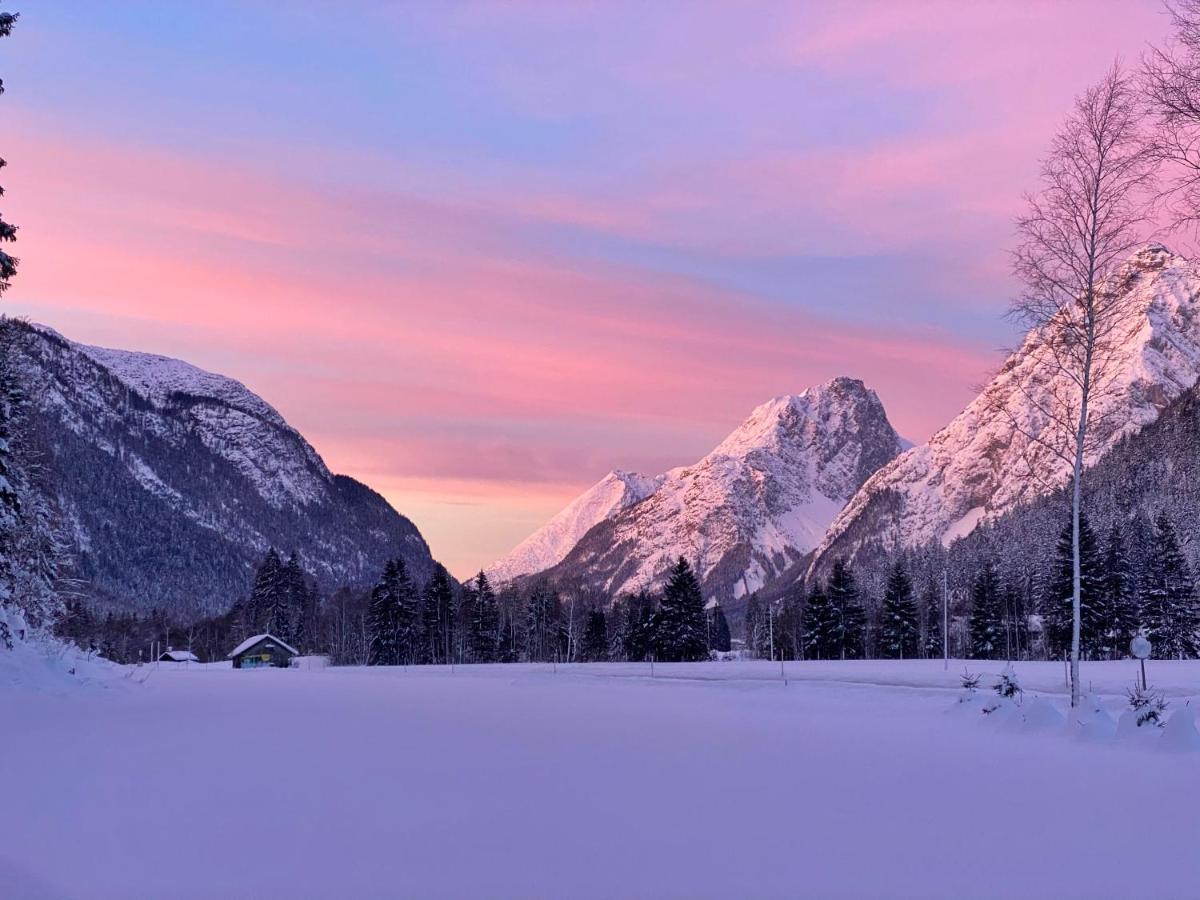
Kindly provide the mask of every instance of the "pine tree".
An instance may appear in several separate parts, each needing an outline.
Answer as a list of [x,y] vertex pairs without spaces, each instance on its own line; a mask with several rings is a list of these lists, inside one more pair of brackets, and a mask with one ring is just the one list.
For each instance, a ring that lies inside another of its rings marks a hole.
[[710,649],[719,652],[729,652],[731,648],[731,635],[727,620],[720,603],[714,601],[713,605],[706,611],[708,639]]
[[590,662],[605,661],[608,657],[608,636],[607,619],[603,610],[598,608],[589,611],[581,649],[581,655],[584,661]]
[[881,658],[913,658],[917,656],[920,636],[917,615],[917,609],[914,601],[911,581],[902,560],[898,560],[889,574],[881,612],[879,647]]
[[369,645],[368,665],[396,665],[399,660],[399,649],[397,645],[397,612],[398,600],[394,592],[398,575],[395,559],[386,564],[382,578],[372,591],[369,605],[367,622]]
[[419,652],[419,641],[420,637],[417,626],[418,602],[417,588],[408,574],[407,566],[403,558],[397,557],[394,561],[394,571],[391,593],[394,599],[393,613],[394,618],[396,661],[403,665],[413,664]]
[[704,659],[707,654],[707,638],[703,598],[699,582],[685,558],[680,557],[671,573],[654,622],[655,657],[662,661],[694,661]]
[[273,610],[276,608],[277,598],[281,590],[283,566],[277,551],[271,547],[257,570],[250,597],[246,609],[247,626],[250,633],[255,634],[265,631]]
[[[1080,594],[1080,653],[1082,658],[1094,657],[1101,643],[1105,624],[1102,620],[1103,611],[1099,609],[1103,592],[1103,562],[1094,533],[1086,517],[1081,513],[1079,531],[1081,589]],[[1049,643],[1055,653],[1067,652],[1071,645],[1073,581],[1073,549],[1071,524],[1069,520],[1060,535],[1056,549],[1054,570],[1049,581],[1049,595],[1044,600],[1043,611]]]
[[943,639],[943,621],[944,615],[943,600],[937,587],[933,581],[927,581],[923,596],[924,620],[925,624],[923,642],[923,657],[930,659],[943,657],[945,650]]
[[447,571],[441,564],[435,564],[433,574],[424,592],[426,608],[422,618],[425,624],[425,640],[430,646],[431,661],[450,662],[454,659],[454,651],[455,601],[453,584]]
[[[0,248],[0,296],[11,286],[11,279],[15,276],[19,260]],[[0,38],[9,36],[18,18],[17,13],[0,12]],[[15,242],[17,228],[4,220],[0,214],[0,244]],[[3,80],[0,80],[0,95],[4,92]],[[7,164],[4,160],[0,158],[0,170]],[[4,197],[4,190],[0,185],[0,197]]]
[[533,586],[526,601],[525,610],[525,643],[527,658],[534,662],[548,662],[557,658],[559,648],[558,638],[560,603],[554,591],[545,582],[539,582]]
[[[435,664],[444,660],[445,649],[441,630],[442,624],[441,603],[438,595],[443,589],[449,591],[450,587],[448,577],[440,578],[439,575],[445,576],[445,571],[439,564],[435,569],[433,575],[421,593],[419,604],[417,625],[418,639],[415,654],[417,663]],[[446,609],[450,605],[448,599],[445,603]]]
[[837,627],[837,646],[835,656],[844,659],[859,659],[864,655],[866,617],[853,573],[844,560],[839,558],[834,562],[827,587],[829,601],[836,615]]
[[1192,573],[1180,548],[1174,526],[1164,513],[1155,520],[1153,545],[1141,582],[1141,622],[1153,647],[1154,657],[1161,659],[1183,659],[1197,656],[1197,631],[1200,627],[1200,615]]
[[654,598],[644,589],[637,594],[626,597],[624,601],[625,619],[622,629],[622,637],[621,652],[624,659],[630,662],[641,662],[647,660],[653,649],[653,628],[656,610]]
[[471,660],[478,663],[496,662],[499,645],[499,620],[497,603],[494,592],[484,572],[480,571],[474,582],[470,596],[469,618],[467,639]]
[[987,562],[976,577],[972,591],[972,608],[969,624],[971,651],[971,657],[977,659],[996,659],[1003,649],[1003,627],[999,585],[994,567],[991,562]]
[[803,636],[803,654],[806,659],[830,659],[839,658],[841,654],[841,631],[838,612],[833,606],[819,582],[814,582],[810,589],[801,618],[801,628]]
[[1110,531],[1105,552],[1101,593],[1100,614],[1101,630],[1096,652],[1101,658],[1116,659],[1121,658],[1127,654],[1130,643],[1138,629],[1138,607],[1130,560],[1120,525],[1114,525]]
[[300,614],[300,607],[305,599],[306,587],[297,554],[293,552],[290,556],[287,564],[278,571],[278,578],[266,601],[264,630],[285,642],[291,643],[294,639],[294,626]]

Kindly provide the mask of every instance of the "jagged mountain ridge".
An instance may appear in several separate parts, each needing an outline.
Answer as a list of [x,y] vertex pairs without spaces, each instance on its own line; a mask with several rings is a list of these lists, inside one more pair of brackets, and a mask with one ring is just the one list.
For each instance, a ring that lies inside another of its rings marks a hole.
[[419,531],[380,496],[353,479],[331,473],[317,452],[269,404],[234,380],[165,357],[77,345],[47,327],[29,326],[21,346],[36,415],[30,425],[46,467],[45,482],[62,514],[76,576],[94,603],[112,608],[161,608],[190,614],[220,611],[246,592],[256,563],[269,546],[298,551],[305,569],[325,588],[372,584],[388,557],[403,556],[417,579],[429,577],[434,562]]
[[[938,540],[947,543],[970,532],[975,526],[1044,495],[1068,476],[1068,464],[1012,426],[1011,416],[1035,435],[1050,427],[1037,408],[1061,384],[1050,373],[1037,370],[1042,332],[1034,329],[968,408],[926,443],[910,449],[872,475],[836,518],[814,555],[812,571],[818,571],[838,556],[853,558],[864,546],[873,545],[883,552]],[[1094,409],[1095,434],[1086,463],[1093,464],[1118,441],[1155,421],[1164,407],[1194,384],[1200,372],[1200,268],[1160,244],[1151,244],[1136,252],[1115,276],[1126,294],[1129,316],[1121,337],[1123,355],[1112,387]],[[1017,389],[1016,384],[1034,384],[1032,397]],[[1030,477],[1031,468],[1042,476]]]
[[698,566],[707,595],[729,600],[747,595],[795,563],[819,541],[831,519],[869,475],[900,452],[902,445],[875,393],[855,379],[838,378],[797,395],[784,395],[760,406],[714,450],[694,465],[674,469],[659,477],[657,489],[634,503],[613,507],[611,514],[600,519],[545,576],[558,582],[589,585],[610,595],[658,584],[679,555]]

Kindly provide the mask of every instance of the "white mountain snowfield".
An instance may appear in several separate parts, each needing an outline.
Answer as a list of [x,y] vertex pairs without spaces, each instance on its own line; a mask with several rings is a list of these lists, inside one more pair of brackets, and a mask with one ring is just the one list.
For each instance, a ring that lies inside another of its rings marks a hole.
[[[855,379],[838,378],[795,395],[780,396],[760,406],[732,433],[697,464],[674,469],[654,479],[614,473],[589,490],[491,570],[502,580],[543,571],[548,560],[588,571],[610,594],[633,590],[658,582],[681,555],[688,558],[708,581],[730,576],[728,591],[735,597],[754,591],[817,545],[832,519],[872,471],[901,452],[902,446],[874,392]],[[603,523],[605,530],[588,532],[594,526]]]
[[[966,409],[925,444],[912,448],[875,473],[833,521],[818,551],[850,557],[867,540],[876,540],[888,548],[937,540],[947,543],[985,521],[1066,482],[1069,465],[1046,447],[1012,427],[1014,418],[1031,434],[1046,436],[1054,426],[1040,412],[1053,391],[1064,383],[1062,376],[1052,377],[1035,353],[1042,336],[1035,329]],[[1092,411],[1095,441],[1086,461],[1089,466],[1120,439],[1152,423],[1167,404],[1193,385],[1200,374],[1200,267],[1156,243],[1135,253],[1117,277],[1127,284],[1128,322],[1119,341],[1125,352],[1112,388],[1099,395]],[[1040,478],[1030,476],[1030,462]]]
[[[544,665],[236,671],[223,666],[92,667],[65,673],[80,662],[27,647],[0,653],[0,773],[0,897],[105,900],[133,897],[697,897],[1190,897],[1200,881],[1195,741],[1152,732],[1107,739],[1064,727],[1061,664],[1017,663],[1032,721],[993,722],[956,702],[959,661],[944,672],[941,661],[788,663],[786,687],[775,662],[658,665],[624,664]],[[1200,662],[1152,663],[1150,680],[1169,695],[1171,715],[1199,702]],[[1084,671],[1115,719],[1134,665],[1090,663]],[[1001,663],[966,663],[993,676]]]
[[610,518],[620,511],[646,498],[661,486],[665,476],[649,476],[614,469],[599,482],[578,497],[537,531],[518,545],[509,555],[486,570],[487,578],[500,585],[522,575],[542,571],[560,562],[593,525]]
[[[168,405],[175,394],[220,401],[213,405],[197,404],[188,411],[196,433],[209,448],[234,464],[248,479],[265,500],[277,507],[290,503],[303,504],[317,502],[326,496],[331,474],[316,451],[298,434],[271,405],[232,378],[206,371],[184,361],[150,353],[96,347],[70,341],[48,327],[39,325],[35,328],[59,338],[107,370],[129,388],[160,408]],[[151,471],[143,473],[146,481],[157,482],[157,476]]]

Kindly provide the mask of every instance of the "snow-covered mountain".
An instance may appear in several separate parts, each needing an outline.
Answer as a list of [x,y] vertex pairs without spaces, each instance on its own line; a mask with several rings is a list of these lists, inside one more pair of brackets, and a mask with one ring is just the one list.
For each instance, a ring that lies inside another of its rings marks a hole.
[[[947,543],[970,532],[974,527],[1062,485],[1070,466],[1046,445],[1057,443],[1054,422],[1043,413],[1054,397],[1070,394],[1069,383],[1046,362],[1043,331],[1033,330],[968,408],[926,443],[910,449],[874,474],[835,519],[815,555],[814,568],[838,556],[852,557],[867,544],[884,551],[938,540]],[[1093,438],[1086,462],[1094,463],[1121,438],[1156,420],[1163,408],[1195,383],[1200,373],[1200,268],[1161,245],[1152,243],[1133,255],[1115,277],[1125,296],[1119,359],[1107,368],[1113,379],[1092,406]]]
[[614,469],[600,481],[578,497],[537,531],[518,545],[510,554],[487,570],[488,578],[497,583],[506,583],[522,575],[543,571],[560,562],[592,527],[649,496],[661,486],[664,476],[649,476]]
[[[577,500],[494,569],[510,578],[541,572],[537,562],[523,566],[522,560],[535,559],[529,548],[546,549],[542,559],[562,554],[547,575],[560,581],[588,584],[613,594],[657,583],[681,554],[699,566],[709,596],[738,597],[752,591],[800,559],[818,543],[831,520],[869,475],[900,453],[901,444],[877,396],[858,380],[839,378],[796,395],[778,397],[758,407],[742,425],[695,465],[674,469],[655,479],[614,473]],[[587,531],[564,553],[568,533]]]
[[34,406],[33,432],[46,464],[47,484],[62,512],[78,575],[95,599],[119,607],[167,607],[195,612],[221,610],[247,591],[254,565],[269,546],[299,553],[305,568],[326,587],[372,583],[388,557],[403,555],[418,580],[432,573],[432,558],[418,530],[374,492],[352,479],[332,474],[315,450],[270,405],[236,381],[167,357],[79,345],[43,326],[31,326],[22,344]]

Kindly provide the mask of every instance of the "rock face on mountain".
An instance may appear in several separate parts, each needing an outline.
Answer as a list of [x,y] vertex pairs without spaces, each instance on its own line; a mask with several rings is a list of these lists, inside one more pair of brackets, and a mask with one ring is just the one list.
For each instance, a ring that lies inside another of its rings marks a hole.
[[[638,501],[614,503],[546,575],[558,581],[589,585],[611,594],[658,584],[680,555],[697,565],[708,596],[737,598],[752,592],[812,550],[844,503],[872,473],[900,453],[901,444],[876,394],[857,380],[839,378],[801,393],[777,398],[757,408],[743,424],[697,464],[675,469],[651,481],[638,477],[637,490],[656,486]],[[618,492],[611,475],[565,510],[589,508],[589,496],[609,497]],[[509,565],[511,557],[494,568],[513,576],[534,574],[540,570]]]
[[373,583],[388,557],[403,556],[418,581],[431,575],[433,560],[418,530],[377,494],[349,477],[331,474],[316,451],[267,403],[235,381],[165,357],[77,345],[47,328],[31,326],[22,347],[35,415],[32,424],[46,472],[45,480],[61,512],[75,575],[94,602],[111,607],[142,610],[153,607],[188,613],[221,611],[249,590],[254,566],[269,547],[298,552],[304,567],[325,588]]
[[[1050,449],[1060,441],[1053,420],[1042,412],[1058,397],[1071,394],[1068,380],[1045,363],[1043,330],[1033,330],[971,405],[925,444],[910,449],[874,474],[835,519],[813,558],[814,570],[840,555],[851,559],[867,545],[881,552],[938,540],[947,543],[970,532],[978,523],[992,519],[1061,486],[1070,473],[1069,464]],[[1163,409],[1195,383],[1200,371],[1200,268],[1157,243],[1137,251],[1114,277],[1124,296],[1119,358],[1106,368],[1113,376],[1092,406],[1093,432],[1086,463],[1093,464],[1119,440],[1156,420]]]

